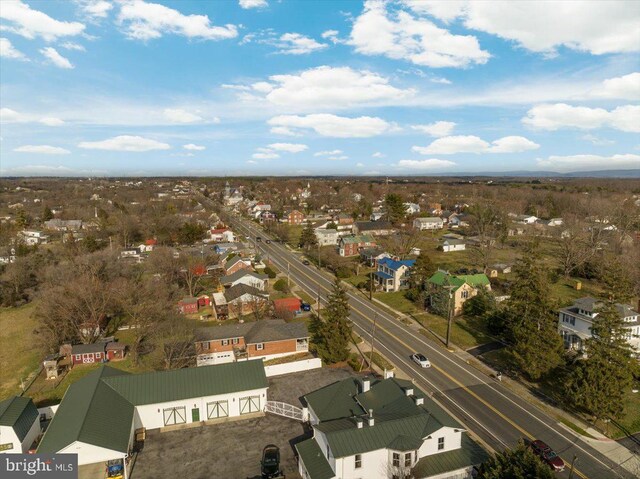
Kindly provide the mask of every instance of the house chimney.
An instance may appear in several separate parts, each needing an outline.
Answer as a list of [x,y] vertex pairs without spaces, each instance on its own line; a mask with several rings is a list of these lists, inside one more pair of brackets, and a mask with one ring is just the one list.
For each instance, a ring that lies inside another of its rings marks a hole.
[[356,424],[358,429],[362,429],[363,427],[363,422],[362,418],[356,418]]
[[365,377],[362,379],[362,383],[361,388],[363,393],[368,392],[370,389],[370,379],[369,377]]
[[373,409],[369,409],[368,421],[368,425],[371,427],[374,426]]

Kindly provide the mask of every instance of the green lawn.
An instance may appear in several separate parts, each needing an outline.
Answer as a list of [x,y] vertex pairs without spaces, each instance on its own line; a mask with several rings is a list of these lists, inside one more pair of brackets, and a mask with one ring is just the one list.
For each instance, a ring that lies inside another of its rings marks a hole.
[[[575,299],[587,296],[602,297],[602,287],[596,282],[579,278],[564,278],[562,277],[555,283],[550,284],[551,294],[556,301],[562,306],[568,306],[572,304]],[[581,290],[576,289],[576,282],[581,282]]]
[[392,292],[386,293],[382,292],[378,293],[374,293],[374,298],[378,300],[399,312],[406,314],[417,314],[422,312],[413,302],[405,297],[406,291],[399,291],[397,292]]
[[[630,390],[625,396],[624,402],[625,410],[625,415],[619,422],[628,432],[634,434],[640,432],[640,393],[632,393]],[[618,438],[625,435],[620,431],[611,429],[613,437]]]
[[0,397],[6,397],[20,392],[20,379],[26,380],[28,376],[37,370],[44,355],[38,344],[38,337],[34,334],[34,330],[37,326],[37,321],[34,317],[35,305],[33,303],[17,308],[0,308],[0,365]]
[[[459,317],[455,317],[452,322],[451,335],[451,342],[461,348],[466,350],[493,341],[484,329],[484,326],[479,321],[472,318]],[[442,317],[428,313],[423,313],[416,317],[421,324],[442,338],[446,338],[447,325],[448,321]],[[434,336],[427,331],[427,336]]]
[[300,290],[296,290],[295,292],[297,295],[299,297],[305,302],[309,304],[314,304],[316,300],[309,295],[305,292]]

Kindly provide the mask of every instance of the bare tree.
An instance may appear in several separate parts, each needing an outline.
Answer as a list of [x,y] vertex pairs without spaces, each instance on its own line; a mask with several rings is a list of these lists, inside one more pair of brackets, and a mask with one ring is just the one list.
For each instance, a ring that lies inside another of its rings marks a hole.
[[417,245],[420,238],[420,231],[411,227],[404,227],[399,229],[396,233],[385,237],[381,237],[380,241],[382,245],[389,253],[402,259],[406,258]]
[[583,223],[575,218],[568,218],[565,222],[565,227],[562,232],[559,240],[558,259],[561,269],[565,277],[569,276],[576,270],[593,258],[604,245],[603,233],[602,228],[598,225],[587,226]]
[[193,366],[196,358],[195,341],[195,337],[193,331],[184,320],[183,318],[174,318],[164,322],[158,332],[159,342],[162,348],[162,367],[165,369],[178,369]]

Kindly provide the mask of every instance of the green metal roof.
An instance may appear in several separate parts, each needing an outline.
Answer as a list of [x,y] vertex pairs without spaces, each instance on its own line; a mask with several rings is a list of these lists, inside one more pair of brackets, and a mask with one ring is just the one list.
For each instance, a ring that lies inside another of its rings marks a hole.
[[262,360],[252,360],[224,364],[146,373],[136,375],[116,376],[105,379],[105,383],[127,400],[134,405],[140,405],[165,402],[198,397],[210,396],[268,387],[267,381]]
[[465,275],[452,275],[442,271],[436,271],[428,281],[429,282],[441,286],[454,286],[453,290],[457,290],[461,286],[466,283],[473,287],[490,285],[489,279],[484,273]]
[[30,398],[18,396],[13,396],[0,402],[0,425],[11,427],[14,431],[20,441],[24,439],[31,428],[34,422],[39,416],[38,410]]
[[126,453],[130,436],[134,411],[133,405],[104,383],[105,379],[121,376],[128,376],[128,373],[106,366],[101,367],[82,378],[68,388],[58,409],[38,447],[38,452],[53,453],[60,451],[74,442],[79,441],[116,451]]
[[330,479],[336,477],[328,461],[322,452],[316,440],[312,438],[294,445],[297,451],[300,459],[303,463],[311,479]]
[[365,411],[352,399],[359,391],[358,378],[348,378],[317,390],[304,396],[307,403],[313,410],[320,421],[328,421],[333,419],[349,417],[363,414]]
[[462,437],[461,448],[454,450],[435,454],[424,457],[418,461],[413,470],[414,476],[426,479],[446,472],[458,470],[467,467],[480,464],[486,460],[489,456],[485,450],[465,434]]

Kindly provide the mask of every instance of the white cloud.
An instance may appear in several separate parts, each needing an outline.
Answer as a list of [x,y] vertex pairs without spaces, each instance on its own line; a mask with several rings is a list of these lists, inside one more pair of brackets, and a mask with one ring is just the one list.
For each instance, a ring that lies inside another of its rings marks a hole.
[[640,106],[630,105],[620,106],[611,111],[601,108],[577,107],[562,103],[557,104],[545,104],[536,106],[529,110],[526,117],[522,118],[523,123],[534,128],[546,130],[557,130],[563,128],[592,129],[608,127],[627,132],[640,132]]
[[8,21],[11,25],[4,25],[2,29],[22,36],[29,39],[33,39],[39,36],[48,41],[54,41],[60,37],[80,35],[84,30],[86,26],[78,22],[67,22],[55,20],[48,15],[40,11],[33,9],[28,5],[19,0],[12,1],[3,1],[0,10],[0,18]]
[[481,48],[476,37],[469,35],[456,35],[435,25],[432,21],[416,16],[405,10],[387,11],[389,4],[380,0],[370,0],[365,3],[363,13],[355,19],[348,44],[354,45],[357,52],[368,55],[383,55],[393,59],[402,59],[415,64],[434,68],[447,67],[465,67],[475,64],[485,64],[491,55]]
[[66,123],[62,120],[58,118],[52,117],[46,117],[39,119],[38,122],[47,126],[61,126],[65,124]]
[[101,141],[89,142],[82,142],[78,144],[78,148],[116,151],[143,152],[157,150],[165,150],[170,149],[170,145],[165,143],[159,142],[155,140],[138,136],[124,135],[118,136]]
[[304,144],[286,143],[275,143],[267,145],[269,149],[277,151],[283,151],[291,153],[298,153],[307,150],[308,146]]
[[438,84],[444,84],[448,85],[453,83],[452,82],[446,78],[442,77],[433,77],[429,79],[430,82]]
[[103,19],[107,17],[109,13],[109,11],[113,8],[113,4],[108,1],[104,0],[75,0],[79,3],[81,11],[86,15],[92,19]]
[[60,68],[67,69],[73,69],[74,67],[69,60],[61,55],[52,47],[45,47],[39,51],[54,65]]
[[342,40],[338,38],[339,32],[336,30],[327,30],[327,31],[322,32],[321,37],[330,41],[335,44],[339,43],[343,43],[343,40]]
[[376,152],[372,154],[373,159],[374,158],[384,158],[386,155],[380,152]]
[[447,160],[433,159],[426,159],[422,160],[400,160],[397,166],[404,168],[426,170],[433,169],[448,168],[456,165],[456,163],[452,161]]
[[[346,108],[357,106],[383,104],[396,102],[414,95],[414,90],[404,90],[392,86],[387,78],[366,70],[355,70],[348,67],[339,67],[321,66],[303,71],[297,74],[271,76],[268,82],[261,82],[252,84],[253,89],[265,93],[264,98],[272,104],[302,109],[307,108],[321,108],[325,109]],[[267,93],[267,85],[272,87]]]
[[257,82],[252,84],[250,88],[258,92],[263,93],[268,93],[272,91],[274,87],[273,85],[267,82],[261,81],[263,82]]
[[294,131],[287,127],[277,126],[270,128],[270,132],[274,134],[297,137],[302,136],[302,134],[298,132]]
[[586,134],[581,137],[583,140],[591,142],[593,145],[600,146],[605,146],[615,144],[615,141],[598,137],[594,135],[590,134]]
[[268,121],[269,126],[282,127],[293,129],[312,129],[318,134],[322,136],[341,138],[360,138],[376,136],[386,132],[392,129],[392,125],[388,123],[380,118],[364,116],[353,118],[343,117],[331,114],[311,114],[306,116],[286,115],[277,116],[272,118]]
[[261,159],[265,160],[281,158],[279,154],[274,152],[257,152],[253,154],[252,153],[252,158],[257,159]]
[[117,22],[124,27],[125,34],[130,38],[145,41],[162,37],[166,32],[196,39],[217,40],[233,38],[238,35],[237,26],[230,24],[219,26],[212,25],[208,15],[185,15],[174,9],[156,3],[146,2],[142,0],[126,0],[121,6]]
[[328,44],[320,43],[313,39],[304,35],[297,33],[284,33],[275,44],[280,50],[276,53],[295,55],[301,55],[310,53],[327,48]]
[[86,51],[85,47],[79,44],[72,42],[65,42],[61,44],[60,45],[60,46],[68,50],[82,51],[82,52]]
[[0,57],[5,58],[21,60],[26,60],[26,56],[21,52],[14,47],[10,41],[6,38],[0,38]]
[[203,121],[203,118],[200,116],[183,109],[174,109],[168,108],[163,111],[163,116],[168,120],[175,123],[193,123]]
[[47,154],[50,155],[57,155],[68,154],[71,152],[68,150],[60,147],[56,147],[48,145],[25,145],[16,148],[12,151],[24,153]]
[[636,3],[623,0],[595,2],[591,1],[559,0],[552,2],[543,2],[532,0],[490,2],[478,1],[454,1],[442,2],[422,0],[406,2],[416,11],[430,14],[446,22],[461,16],[466,27],[496,35],[505,39],[510,40],[531,51],[553,54],[561,46],[598,55],[602,54],[639,51],[638,24],[640,20],[640,10]]
[[356,164],[356,167],[363,167],[365,166],[364,163],[360,162]]
[[331,161],[343,161],[349,159],[349,157],[345,155],[341,155],[339,156],[330,156],[326,158],[326,160]]
[[591,92],[591,96],[598,98],[608,98],[631,100],[640,100],[640,72],[635,72],[623,76],[604,80],[600,86]]
[[202,151],[206,149],[206,147],[201,145],[197,145],[192,143],[188,144],[183,145],[183,148],[187,150],[196,151]]
[[421,131],[430,135],[434,137],[438,137],[447,136],[451,134],[453,130],[457,123],[445,121],[438,121],[430,124],[418,125],[412,125],[411,128],[415,130]]
[[490,144],[486,141],[476,136],[470,135],[467,136],[461,135],[459,136],[448,136],[434,140],[428,147],[413,146],[412,150],[421,154],[446,154],[469,153],[514,153],[537,149],[539,145],[526,138],[519,136],[509,136],[497,139]]
[[269,6],[267,0],[239,0],[239,6],[244,9],[261,8]]
[[558,156],[551,156],[545,159],[537,159],[538,166],[542,168],[549,168],[561,171],[568,171],[612,169],[637,168],[640,164],[640,155],[632,154],[617,154],[610,156],[603,156],[589,154]]
[[340,155],[344,152],[343,151],[338,149],[334,149],[336,150],[318,151],[313,155],[317,157],[322,156],[327,156]]

